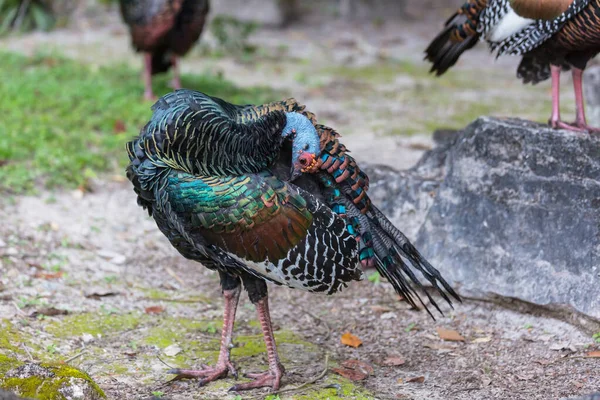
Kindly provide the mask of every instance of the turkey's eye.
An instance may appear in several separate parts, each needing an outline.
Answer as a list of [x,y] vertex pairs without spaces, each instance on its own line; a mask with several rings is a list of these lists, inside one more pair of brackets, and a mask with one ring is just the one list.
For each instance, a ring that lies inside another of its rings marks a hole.
[[306,166],[307,164],[307,160],[305,158],[301,158],[299,161],[299,162],[302,166]]
[[309,148],[309,144],[305,144],[303,148],[304,150],[308,150]]

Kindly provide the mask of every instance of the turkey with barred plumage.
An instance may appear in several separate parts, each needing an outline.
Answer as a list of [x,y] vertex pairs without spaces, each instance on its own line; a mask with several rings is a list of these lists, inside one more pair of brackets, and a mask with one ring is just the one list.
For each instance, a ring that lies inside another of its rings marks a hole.
[[173,71],[172,87],[179,90],[181,86],[178,68],[178,58],[184,56],[198,40],[203,30],[209,9],[209,0],[119,0],[121,13],[124,21],[129,27],[133,46],[136,51],[144,53],[144,71],[143,75],[145,88],[144,97],[148,100],[156,100],[152,88],[152,76],[156,74],[166,72],[172,67]]
[[[418,270],[450,305],[450,296],[460,299],[435,268],[428,263],[401,232],[371,203],[367,194],[368,179],[338,139],[338,133],[317,123],[314,116],[293,99],[259,106],[237,106],[195,91],[179,90],[163,97],[153,107],[153,115],[138,137],[127,145],[130,162],[126,172],[138,197],[138,204],[146,209],[175,248],[185,257],[219,272],[225,305],[220,355],[216,366],[197,370],[172,370],[181,377],[198,377],[203,384],[235,372],[229,356],[236,309],[242,284],[257,309],[267,348],[269,371],[254,375],[255,381],[236,385],[231,389],[238,390],[267,386],[277,390],[284,371],[277,354],[268,308],[266,281],[311,292],[336,293],[352,281],[364,278],[360,266],[374,266],[411,305],[424,304],[414,286],[421,287]],[[435,301],[424,291],[433,306],[440,310]]]
[[[586,67],[588,62],[600,52],[600,0],[469,0],[447,21],[444,30],[434,39],[426,50],[426,59],[433,63],[431,71],[441,75],[454,65],[463,52],[473,47],[480,38],[487,41],[491,50],[499,56],[506,54],[523,56],[516,75],[526,83],[536,83],[552,78],[552,113],[549,122],[552,127],[580,131],[598,132],[600,130],[589,126],[586,120],[582,86],[583,71]],[[560,117],[559,94],[560,72],[568,69],[572,70],[576,104],[576,121],[572,124],[564,123]]]

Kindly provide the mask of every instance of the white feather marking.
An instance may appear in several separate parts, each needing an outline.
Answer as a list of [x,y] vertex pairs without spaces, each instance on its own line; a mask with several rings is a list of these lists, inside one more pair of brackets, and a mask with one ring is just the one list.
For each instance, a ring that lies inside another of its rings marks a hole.
[[535,22],[535,20],[524,18],[516,14],[512,8],[509,8],[507,13],[489,33],[486,38],[489,42],[500,42],[519,32],[528,26]]
[[[285,275],[281,268],[267,261],[263,262],[255,262],[243,259],[231,253],[226,253],[231,257],[261,275],[281,284],[286,286],[303,290],[308,290],[308,288],[304,286],[304,284],[292,276],[290,280],[285,280]],[[271,270],[269,273],[267,270],[267,265]]]

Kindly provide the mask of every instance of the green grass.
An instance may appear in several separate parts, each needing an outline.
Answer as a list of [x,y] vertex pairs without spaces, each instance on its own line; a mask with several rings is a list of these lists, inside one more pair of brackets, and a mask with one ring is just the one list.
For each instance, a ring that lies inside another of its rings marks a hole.
[[[151,103],[142,101],[143,88],[140,77],[140,71],[124,66],[94,68],[53,54],[40,54],[30,57],[0,51],[1,62],[0,75],[0,193],[32,193],[43,187],[61,187],[72,188],[86,185],[88,180],[104,172],[115,172],[122,174],[127,161],[124,144],[135,135],[151,116]],[[286,97],[268,88],[239,88],[223,78],[212,75],[183,75],[182,82],[184,87],[200,90],[208,94],[223,98],[234,103],[262,103]],[[154,79],[154,89],[158,96],[171,91],[167,86],[169,75],[164,75]]]

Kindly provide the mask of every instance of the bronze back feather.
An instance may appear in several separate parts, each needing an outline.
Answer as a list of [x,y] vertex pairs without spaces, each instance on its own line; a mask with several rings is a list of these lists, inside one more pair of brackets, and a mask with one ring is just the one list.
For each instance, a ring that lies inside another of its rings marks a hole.
[[522,17],[532,19],[551,20],[556,18],[566,11],[569,6],[573,3],[573,0],[510,0],[511,6],[516,13]]

